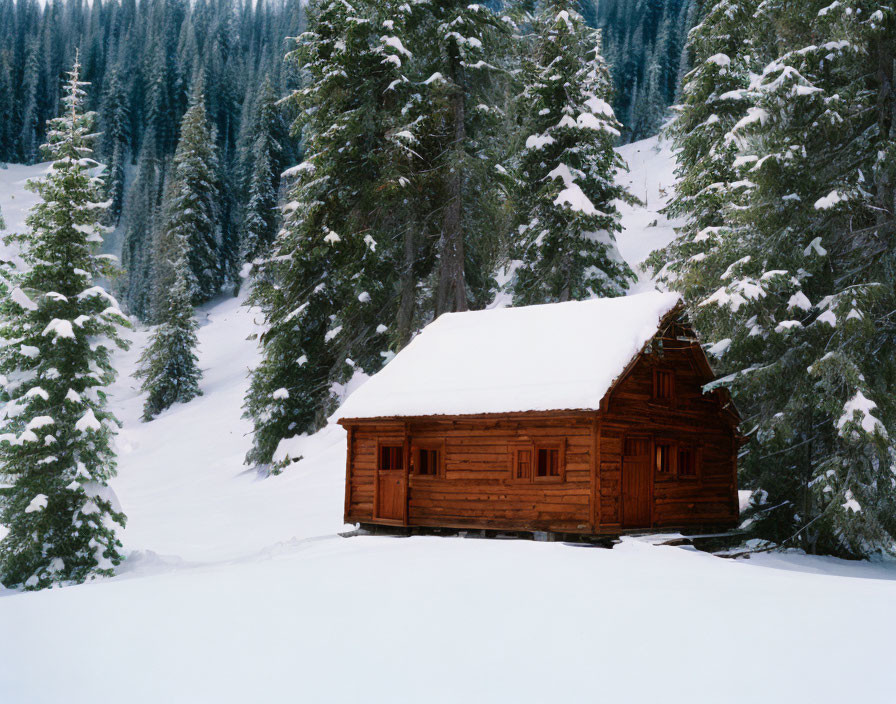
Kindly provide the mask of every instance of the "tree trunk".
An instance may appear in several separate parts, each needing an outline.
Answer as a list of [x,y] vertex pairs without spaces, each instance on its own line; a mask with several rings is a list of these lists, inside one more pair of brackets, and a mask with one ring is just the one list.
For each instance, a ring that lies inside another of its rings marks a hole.
[[402,349],[410,340],[413,330],[413,324],[416,305],[417,282],[413,270],[415,260],[416,248],[415,235],[418,229],[415,221],[412,227],[406,227],[403,236],[403,264],[399,279],[400,291],[400,299],[397,317],[397,342],[398,350]]
[[451,117],[454,129],[451,161],[446,180],[447,202],[444,209],[441,234],[439,242],[439,276],[436,300],[436,316],[446,312],[464,311],[468,309],[464,266],[465,260],[462,220],[463,192],[462,187],[464,150],[466,141],[465,120],[465,95],[460,57],[456,47],[452,47],[451,65],[454,90],[451,99]]

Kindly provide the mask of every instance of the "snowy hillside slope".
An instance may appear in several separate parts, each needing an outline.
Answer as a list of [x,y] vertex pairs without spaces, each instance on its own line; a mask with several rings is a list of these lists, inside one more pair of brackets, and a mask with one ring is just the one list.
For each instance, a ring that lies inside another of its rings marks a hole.
[[670,143],[657,136],[622,146],[617,150],[629,166],[629,172],[620,172],[617,177],[642,204],[634,206],[624,203],[618,205],[625,230],[617,237],[617,246],[622,256],[639,276],[639,280],[630,290],[630,294],[653,290],[654,284],[642,265],[651,252],[664,247],[674,239],[677,222],[660,213],[674,195],[675,170],[675,159]]
[[[304,457],[281,475],[262,480],[241,463],[250,443],[248,423],[240,418],[247,371],[256,361],[257,313],[228,298],[198,311],[203,397],[174,407],[149,424],[139,421],[142,399],[131,375],[147,333],[132,332],[132,349],[118,356],[119,377],[111,401],[124,426],[118,439],[119,475],[112,484],[129,519],[122,536],[128,558],[116,578],[80,586],[25,594],[0,591],[0,703],[307,702],[621,702],[891,701],[896,682],[887,645],[896,625],[896,567],[787,554],[734,561],[628,538],[612,550],[536,542],[450,538],[341,537],[346,436],[337,425],[291,443],[291,455]],[[620,249],[633,265],[672,233],[669,222],[649,227],[661,202],[659,188],[671,174],[670,154],[647,141],[627,146],[632,183],[648,184],[647,208],[628,209]],[[0,199],[14,188],[0,171]]]
[[11,261],[16,259],[17,250],[4,244],[1,237],[16,232],[26,231],[25,220],[31,207],[39,201],[39,196],[26,188],[26,184],[30,180],[39,178],[45,174],[49,167],[49,162],[33,165],[20,165],[12,164],[0,169],[0,207],[6,226],[6,230],[0,230],[0,260]]

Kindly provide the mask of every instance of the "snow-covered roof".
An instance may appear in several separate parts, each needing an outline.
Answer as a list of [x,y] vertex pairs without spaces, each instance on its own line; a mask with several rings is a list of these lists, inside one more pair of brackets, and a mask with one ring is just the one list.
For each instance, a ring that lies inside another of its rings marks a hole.
[[579,409],[597,410],[604,395],[633,358],[656,333],[660,320],[678,304],[680,297],[673,293],[650,292],[625,297],[449,314],[444,314],[434,321],[378,373],[350,395],[333,418],[364,418],[406,416],[455,415]]

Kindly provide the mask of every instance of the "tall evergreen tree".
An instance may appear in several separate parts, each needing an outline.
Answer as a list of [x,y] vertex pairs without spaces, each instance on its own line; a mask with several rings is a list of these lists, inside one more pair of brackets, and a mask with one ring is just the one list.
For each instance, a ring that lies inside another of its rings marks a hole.
[[694,68],[685,76],[682,92],[683,101],[668,132],[678,150],[675,194],[667,210],[670,215],[683,217],[684,223],[678,230],[678,236],[667,250],[654,256],[650,261],[660,273],[660,280],[676,279],[678,288],[685,287],[692,298],[708,295],[707,288],[727,269],[726,259],[720,258],[719,233],[725,221],[724,205],[729,201],[732,185],[741,179],[734,165],[738,152],[737,141],[728,137],[732,129],[744,116],[750,103],[748,90],[751,70],[759,70],[758,59],[748,29],[757,4],[756,0],[721,0],[707,8],[701,22],[690,32],[689,43],[693,56]]
[[[749,105],[721,143],[738,149],[732,164],[740,178],[721,193],[723,222],[707,231],[713,245],[681,266],[671,282],[686,293],[696,325],[711,342],[726,375],[719,383],[730,386],[746,420],[752,442],[743,458],[743,479],[756,490],[753,523],[764,537],[794,542],[812,552],[830,552],[857,557],[896,550],[896,507],[891,440],[896,430],[893,399],[894,360],[891,315],[896,303],[893,273],[896,225],[893,206],[893,146],[896,99],[892,87],[896,21],[893,10],[868,1],[785,3],[776,0],[760,4],[747,26],[751,43],[745,49],[765,63],[746,90],[734,93]],[[868,72],[869,56],[879,70]]]
[[99,194],[102,183],[88,171],[95,166],[88,143],[92,115],[83,111],[84,85],[77,60],[66,85],[63,116],[50,122],[46,153],[54,161],[47,176],[32,185],[42,199],[26,219],[32,233],[8,238],[21,245],[28,270],[13,276],[12,290],[2,303],[5,321],[1,332],[7,341],[0,358],[5,404],[0,457],[6,487],[0,495],[0,520],[10,531],[0,542],[0,578],[6,586],[38,589],[65,582],[80,582],[97,575],[108,575],[121,558],[114,528],[125,520],[106,481],[115,473],[115,458],[111,443],[116,420],[106,408],[104,389],[116,376],[110,360],[111,346],[124,347],[116,326],[128,324],[112,297],[92,281],[108,273],[108,259],[93,253],[103,231],[104,204]]
[[123,218],[126,223],[122,247],[122,264],[126,273],[122,288],[122,297],[128,311],[142,320],[150,319],[152,312],[153,275],[153,253],[154,233],[159,224],[165,176],[165,163],[158,157],[154,134],[150,133],[144,140],[134,179],[124,212]]
[[102,129],[101,154],[107,164],[109,197],[111,202],[109,212],[113,223],[117,224],[122,212],[125,184],[125,165],[127,161],[130,145],[129,134],[130,122],[128,111],[127,98],[118,68],[112,70],[103,96],[101,128]]
[[620,295],[635,276],[614,247],[615,234],[621,230],[615,199],[634,201],[624,188],[615,184],[615,171],[624,165],[612,146],[620,131],[608,101],[609,75],[600,53],[600,34],[588,28],[566,0],[548,0],[533,25],[538,36],[532,60],[525,64],[525,85],[521,98],[528,136],[520,160],[518,180],[523,185],[518,205],[522,220],[513,253],[519,262],[511,285],[515,304],[528,304]]
[[23,104],[21,126],[19,137],[19,158],[26,163],[32,163],[37,159],[39,139],[38,135],[39,123],[38,87],[39,71],[38,45],[35,39],[28,43],[27,57],[24,65],[23,87]]
[[277,203],[285,149],[283,143],[286,137],[282,128],[282,120],[276,105],[276,98],[271,82],[266,78],[254,107],[254,114],[248,140],[250,144],[247,157],[249,167],[246,182],[248,198],[243,210],[240,255],[241,261],[251,261],[269,249],[273,242],[280,220]]
[[[171,259],[171,253],[181,240],[187,242],[187,260],[191,269],[190,295],[194,303],[206,302],[217,294],[223,281],[224,266],[218,255],[221,244],[222,217],[219,200],[221,195],[219,165],[214,136],[207,120],[202,87],[195,89],[190,108],[183,117],[179,141],[169,173],[165,196],[163,220],[158,233],[155,259],[157,263]],[[167,303],[167,291],[174,281],[166,264],[155,270],[153,281],[155,311],[154,316],[158,321]]]
[[191,292],[195,287],[187,261],[187,243],[180,237],[173,253],[174,259],[166,263],[171,269],[172,284],[165,297],[166,306],[159,313],[159,323],[153,331],[149,342],[140,359],[141,366],[135,376],[143,379],[142,389],[147,395],[142,419],[149,421],[175,403],[186,403],[201,394],[198,383],[201,377],[197,357],[194,351],[198,343],[196,332],[198,328],[191,300]]
[[382,33],[374,5],[350,5],[342,0],[321,0],[309,6],[310,26],[289,58],[304,65],[308,83],[290,99],[298,115],[295,129],[303,135],[306,161],[294,170],[297,179],[287,220],[270,256],[255,262],[256,279],[250,299],[264,310],[269,329],[261,336],[263,359],[254,372],[244,408],[255,427],[253,447],[246,459],[250,464],[269,464],[280,441],[321,424],[334,405],[333,387],[359,368],[375,372],[383,362],[380,352],[387,348],[384,306],[392,304],[395,268],[390,261],[389,228],[383,227],[402,188],[383,166],[403,137],[390,137],[391,115],[397,112],[396,89],[402,82],[400,70],[408,52],[396,36]]
[[413,74],[419,88],[404,111],[412,119],[405,129],[420,146],[414,148],[422,157],[415,168],[420,184],[436,196],[438,237],[436,256],[433,304],[435,315],[484,306],[495,291],[488,248],[504,195],[500,180],[495,177],[502,145],[497,127],[504,121],[504,91],[497,65],[502,38],[507,34],[508,23],[483,5],[454,0],[416,5],[406,21],[408,43],[414,56]]

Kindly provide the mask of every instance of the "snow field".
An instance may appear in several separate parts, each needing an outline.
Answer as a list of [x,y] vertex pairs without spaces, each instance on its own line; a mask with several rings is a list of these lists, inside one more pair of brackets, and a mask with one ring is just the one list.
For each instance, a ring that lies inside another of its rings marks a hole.
[[[304,457],[279,476],[262,480],[241,463],[250,445],[250,424],[240,417],[248,370],[258,362],[256,312],[229,298],[198,311],[203,396],[168,410],[151,423],[140,422],[142,398],[131,375],[147,336],[144,330],[131,333],[132,348],[117,357],[121,376],[112,391],[112,405],[124,425],[118,438],[119,476],[111,481],[129,521],[121,535],[128,558],[115,578],[81,586],[30,593],[0,592],[0,704],[307,702],[805,702],[892,702],[896,692],[891,643],[896,627],[896,566],[788,554],[758,555],[749,560],[726,560],[688,549],[655,546],[644,540],[627,539],[611,550],[526,541],[420,537],[341,537],[346,436],[336,424],[290,444],[290,455]],[[658,188],[672,184],[671,153],[654,139],[622,148],[636,195],[647,189],[648,208],[625,208],[620,251],[633,266],[672,235],[672,225],[655,211],[665,202]],[[8,195],[19,199],[17,166],[0,172],[0,203],[9,224]],[[637,289],[652,289],[645,275]]]

